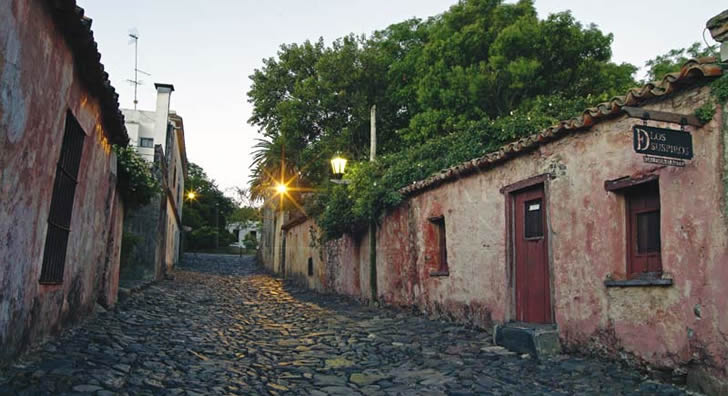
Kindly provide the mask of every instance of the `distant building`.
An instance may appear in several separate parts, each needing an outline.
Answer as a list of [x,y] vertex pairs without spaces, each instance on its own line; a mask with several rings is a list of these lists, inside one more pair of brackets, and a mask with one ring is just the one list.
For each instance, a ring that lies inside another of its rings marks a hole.
[[184,181],[187,170],[187,161],[185,145],[183,118],[169,110],[171,95],[175,88],[169,84],[155,84],[157,91],[156,111],[123,109],[131,145],[148,161],[152,164],[154,172],[162,187],[162,194],[144,207],[129,211],[125,224],[129,245],[125,247],[121,271],[122,279],[157,279],[178,262],[181,242],[181,222],[184,193]]
[[73,1],[0,0],[0,365],[34,343],[89,314],[98,303],[107,307],[116,303],[124,208],[117,186],[117,160],[111,144],[126,145],[128,140],[116,93],[104,70],[91,29],[91,21]]
[[232,243],[236,246],[245,247],[244,243],[245,239],[249,237],[255,239],[258,244],[260,241],[261,235],[260,231],[261,227],[261,223],[258,221],[248,221],[244,222],[235,222],[227,224],[226,228],[228,232],[236,236],[236,242]]

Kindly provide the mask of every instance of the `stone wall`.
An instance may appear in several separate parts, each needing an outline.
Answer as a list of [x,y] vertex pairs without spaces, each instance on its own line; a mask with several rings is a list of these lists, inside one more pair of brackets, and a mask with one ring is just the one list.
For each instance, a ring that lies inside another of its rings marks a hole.
[[[116,158],[111,149],[108,132],[103,125],[101,104],[81,82],[72,52],[41,1],[0,0],[0,96],[0,221],[0,365],[28,346],[92,311],[96,302],[109,306],[116,301],[123,208],[116,190]],[[75,116],[86,135],[84,142],[74,202],[62,284],[57,285],[39,284],[51,199],[68,109]]]

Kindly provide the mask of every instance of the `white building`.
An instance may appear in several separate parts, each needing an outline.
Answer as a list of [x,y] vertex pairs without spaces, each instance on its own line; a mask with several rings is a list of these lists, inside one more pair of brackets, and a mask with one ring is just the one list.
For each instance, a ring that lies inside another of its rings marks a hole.
[[156,83],[155,87],[157,91],[156,107],[154,111],[126,109],[122,109],[130,141],[130,146],[135,147],[138,153],[153,165],[163,191],[159,198],[153,201],[145,207],[132,212],[127,220],[127,231],[136,234],[142,241],[135,246],[135,251],[127,269],[122,267],[122,276],[127,275],[132,278],[159,278],[165,270],[175,265],[179,259],[182,225],[181,220],[184,195],[184,183],[187,167],[183,119],[170,109],[171,94],[174,90],[173,85]]
[[243,247],[244,245],[244,241],[249,234],[255,239],[258,244],[260,243],[261,233],[260,234],[261,224],[259,221],[248,221],[244,222],[235,222],[227,224],[226,227],[227,231],[237,236],[237,242],[234,242],[233,245]]

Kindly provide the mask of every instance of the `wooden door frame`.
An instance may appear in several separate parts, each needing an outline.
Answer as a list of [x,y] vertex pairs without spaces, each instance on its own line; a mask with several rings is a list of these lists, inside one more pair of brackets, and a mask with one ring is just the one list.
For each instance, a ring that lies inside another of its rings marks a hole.
[[514,322],[516,317],[515,253],[515,229],[514,225],[515,213],[515,195],[521,192],[541,185],[543,189],[544,223],[544,233],[546,237],[546,262],[549,279],[549,296],[551,308],[551,322],[555,324],[554,278],[552,256],[552,237],[550,224],[549,195],[549,182],[551,178],[551,173],[544,173],[503,187],[500,191],[504,196],[506,202],[505,207],[505,216],[506,220],[504,234],[505,239],[506,279],[508,289],[505,313],[505,322]]

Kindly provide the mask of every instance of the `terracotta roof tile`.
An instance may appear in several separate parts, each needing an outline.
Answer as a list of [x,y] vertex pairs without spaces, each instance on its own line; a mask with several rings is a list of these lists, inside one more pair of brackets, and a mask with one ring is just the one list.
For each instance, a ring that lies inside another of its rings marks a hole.
[[627,106],[638,106],[652,99],[663,97],[688,86],[701,79],[721,76],[724,72],[721,66],[713,56],[687,61],[679,72],[666,74],[661,81],[648,83],[640,87],[630,89],[624,96],[617,96],[608,101],[586,109],[578,117],[561,121],[537,133],[506,144],[498,150],[474,159],[443,170],[434,175],[401,188],[399,192],[405,196],[411,196],[423,191],[484,168],[494,166],[516,156],[533,150],[544,144],[558,139],[567,135],[572,132],[588,128],[600,122],[616,116],[623,112],[622,107]]
[[119,108],[118,95],[109,81],[109,77],[100,61],[101,57],[91,29],[92,20],[84,15],[84,10],[76,5],[76,0],[42,0],[50,14],[57,28],[65,39],[71,50],[82,81],[89,93],[98,98],[101,108],[102,123],[112,143],[123,145],[128,143],[128,137],[124,122],[124,118]]

